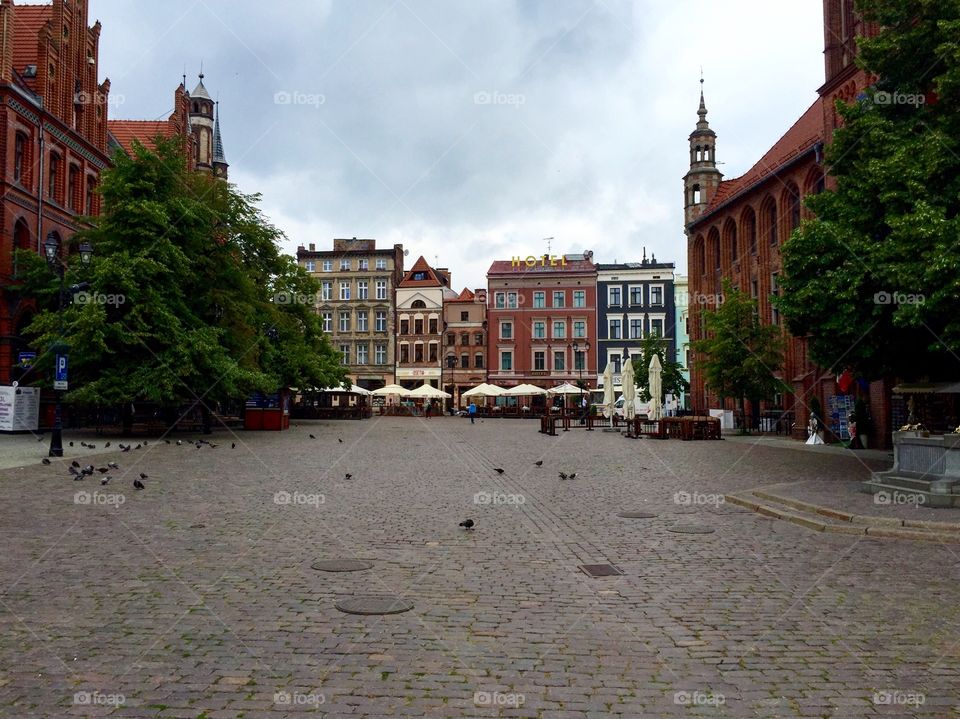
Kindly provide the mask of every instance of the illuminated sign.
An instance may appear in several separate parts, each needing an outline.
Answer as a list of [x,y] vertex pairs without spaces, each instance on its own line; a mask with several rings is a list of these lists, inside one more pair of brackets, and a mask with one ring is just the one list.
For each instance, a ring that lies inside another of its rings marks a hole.
[[517,256],[511,257],[511,266],[515,269],[521,268],[523,269],[532,268],[536,266],[559,266],[564,267],[568,265],[565,257],[559,257],[545,254],[541,256],[528,256],[524,258]]

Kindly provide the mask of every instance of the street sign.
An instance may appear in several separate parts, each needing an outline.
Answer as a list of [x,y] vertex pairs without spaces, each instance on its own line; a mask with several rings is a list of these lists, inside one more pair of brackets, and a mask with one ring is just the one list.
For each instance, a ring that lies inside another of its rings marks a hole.
[[18,366],[24,369],[28,369],[31,368],[36,359],[37,355],[36,352],[20,352],[18,355]]
[[54,390],[64,390],[68,389],[68,359],[67,355],[56,354]]

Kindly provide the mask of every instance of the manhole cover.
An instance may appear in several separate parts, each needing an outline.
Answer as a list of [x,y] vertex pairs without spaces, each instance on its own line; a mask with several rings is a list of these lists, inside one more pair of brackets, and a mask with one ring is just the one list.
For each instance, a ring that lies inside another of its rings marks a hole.
[[713,528],[701,525],[683,524],[678,524],[668,528],[668,531],[676,533],[691,534],[707,534],[715,532]]
[[652,513],[637,511],[629,511],[625,512],[620,512],[617,516],[622,518],[643,519],[650,519],[655,518],[658,516]]
[[580,565],[579,569],[589,576],[594,578],[599,577],[615,576],[622,575],[624,572],[614,565],[610,564],[592,564],[590,565]]
[[383,615],[403,613],[413,608],[413,603],[399,597],[370,595],[372,596],[357,596],[338,601],[335,606],[339,611],[350,614],[363,615]]
[[373,566],[371,563],[359,560],[319,560],[311,564],[311,568],[316,570],[328,572],[346,572],[361,571],[369,569]]

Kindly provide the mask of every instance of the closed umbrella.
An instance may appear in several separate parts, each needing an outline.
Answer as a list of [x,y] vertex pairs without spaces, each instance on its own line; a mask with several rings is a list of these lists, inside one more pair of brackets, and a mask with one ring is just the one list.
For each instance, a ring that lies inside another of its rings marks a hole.
[[615,394],[612,363],[608,363],[603,374],[604,389],[603,412],[604,417],[608,418],[612,417],[614,410],[615,398]]
[[621,378],[624,404],[625,419],[632,420],[635,415],[635,401],[636,395],[635,374],[632,361],[629,357],[625,359]]
[[658,355],[654,354],[651,360],[649,368],[649,391],[651,395],[649,418],[651,420],[657,421],[662,418],[662,366]]

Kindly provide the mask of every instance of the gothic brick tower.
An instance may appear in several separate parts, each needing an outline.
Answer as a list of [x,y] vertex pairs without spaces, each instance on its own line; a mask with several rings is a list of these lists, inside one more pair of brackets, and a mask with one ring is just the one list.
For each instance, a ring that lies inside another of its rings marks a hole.
[[718,188],[722,179],[722,173],[717,169],[715,156],[716,142],[716,134],[709,126],[703,91],[703,79],[701,79],[701,94],[698,112],[699,120],[693,133],[689,136],[690,154],[690,169],[684,177],[684,189],[685,225],[689,225],[694,220],[705,210]]

